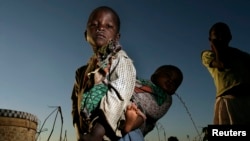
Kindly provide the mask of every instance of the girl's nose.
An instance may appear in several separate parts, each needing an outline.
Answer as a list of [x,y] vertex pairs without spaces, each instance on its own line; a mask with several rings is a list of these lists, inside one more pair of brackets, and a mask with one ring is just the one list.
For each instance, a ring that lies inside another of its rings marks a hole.
[[104,30],[104,26],[101,24],[99,24],[97,28],[97,31],[103,31]]

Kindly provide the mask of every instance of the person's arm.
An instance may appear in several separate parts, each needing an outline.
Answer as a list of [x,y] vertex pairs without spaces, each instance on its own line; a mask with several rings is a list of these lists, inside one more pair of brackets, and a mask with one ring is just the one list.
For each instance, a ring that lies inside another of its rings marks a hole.
[[85,69],[86,71],[86,66],[83,67],[79,69],[75,72],[75,81],[73,86],[72,95],[71,93],[72,108],[71,115],[72,113],[73,122],[73,126],[74,126],[77,138],[78,141],[80,138],[80,124],[78,108],[78,94],[80,90],[80,85],[82,78],[84,74]]
[[[78,98],[77,100],[78,86],[79,86],[77,82],[77,80],[76,80],[74,84],[72,93],[71,97],[72,103],[72,112],[71,112],[73,120],[73,125],[75,129],[77,140],[81,139],[80,138],[79,128],[80,128],[79,118],[78,109]],[[75,77],[77,78],[77,76]]]
[[212,50],[213,50],[215,54],[215,58],[211,61],[210,66],[211,67],[219,68],[223,68],[222,56],[221,58],[222,54],[221,52],[223,52],[217,48],[213,46],[212,45]]

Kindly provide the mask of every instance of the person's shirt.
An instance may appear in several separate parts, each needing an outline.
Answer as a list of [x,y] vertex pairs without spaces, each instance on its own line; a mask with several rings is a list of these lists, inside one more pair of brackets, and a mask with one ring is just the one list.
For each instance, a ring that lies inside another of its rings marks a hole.
[[124,50],[121,50],[115,54],[112,58],[110,69],[110,71],[104,82],[108,85],[108,91],[106,95],[104,95],[100,103],[100,108],[102,111],[108,123],[113,130],[116,134],[118,136],[122,136],[121,130],[119,128],[119,124],[122,118],[124,119],[125,118],[124,114],[126,109],[126,106],[129,104],[134,90],[136,78],[136,70],[133,63],[132,59],[128,56]]
[[202,63],[207,69],[211,75],[213,79],[216,89],[216,97],[223,95],[226,92],[236,86],[242,85],[246,85],[250,86],[250,60],[250,56],[248,53],[240,51],[240,50],[235,48],[229,47],[229,56],[230,56],[229,60],[227,60],[229,63],[228,67],[223,69],[219,69],[215,67],[211,67],[211,63],[215,58],[215,54],[213,51],[209,50],[203,51],[201,55]]

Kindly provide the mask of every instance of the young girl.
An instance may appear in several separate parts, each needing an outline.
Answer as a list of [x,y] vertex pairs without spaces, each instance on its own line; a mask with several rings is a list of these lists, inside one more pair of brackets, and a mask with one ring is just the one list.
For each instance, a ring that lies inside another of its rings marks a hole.
[[[87,24],[87,28],[85,32],[85,37],[88,43],[92,46],[94,54],[90,59],[87,65],[83,66],[76,70],[75,82],[71,98],[73,103],[72,108],[73,124],[76,130],[78,140],[98,141],[103,139],[103,134],[109,140],[117,140],[117,138],[122,136],[121,131],[118,127],[122,116],[124,113],[126,105],[128,105],[132,96],[135,84],[136,76],[136,72],[133,63],[124,50],[118,44],[120,36],[119,29],[120,31],[120,19],[116,12],[112,9],[106,6],[102,6],[95,9],[90,15]],[[108,90],[102,98],[98,109],[93,115],[89,108],[87,112],[84,104],[82,106],[82,98],[100,85],[96,86],[95,81],[104,82],[108,86]],[[100,136],[90,136],[91,138],[84,134],[89,133],[92,128],[100,127],[105,127],[105,132],[100,132]],[[104,71],[106,67],[108,71]]]

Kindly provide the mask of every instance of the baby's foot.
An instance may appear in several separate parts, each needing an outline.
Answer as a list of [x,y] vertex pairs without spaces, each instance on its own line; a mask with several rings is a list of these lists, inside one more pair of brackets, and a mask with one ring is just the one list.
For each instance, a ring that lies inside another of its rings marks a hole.
[[145,117],[146,117],[137,107],[133,102],[132,104],[127,107],[127,110],[125,114],[126,119],[125,124],[124,132],[127,133],[136,128],[137,128],[145,121]]
[[136,119],[138,117],[137,112],[137,106],[133,103],[127,107],[127,110],[125,114],[126,119],[127,123],[133,123]]

